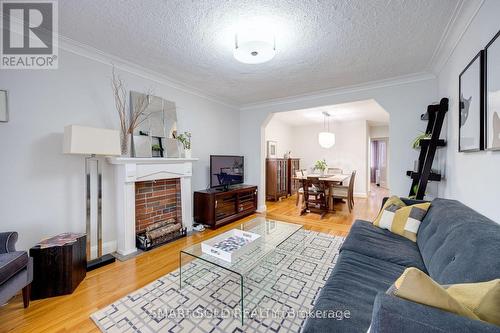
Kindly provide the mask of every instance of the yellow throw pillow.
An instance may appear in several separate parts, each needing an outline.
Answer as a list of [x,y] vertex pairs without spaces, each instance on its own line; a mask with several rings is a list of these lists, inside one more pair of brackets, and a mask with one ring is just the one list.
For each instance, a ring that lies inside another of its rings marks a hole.
[[422,203],[408,206],[400,199],[396,196],[392,196],[387,200],[379,214],[373,223],[375,226],[389,230],[394,233],[407,238],[415,242],[418,230],[421,222],[424,218],[431,204],[432,203]]
[[500,279],[496,279],[491,281],[475,283],[468,283],[451,285],[445,286],[447,293],[466,306],[474,312],[480,319],[500,326]]
[[390,287],[387,293],[404,299],[450,312],[473,319],[480,319],[468,308],[449,295],[445,289],[434,281],[427,275],[415,267],[411,267],[406,269],[400,277],[395,281],[394,285]]
[[471,283],[448,285],[441,286],[423,272],[416,268],[411,267],[406,269],[403,273],[388,290],[387,293],[401,298],[450,312],[473,319],[481,320],[498,325],[500,325],[500,278],[487,282]]
[[399,197],[395,196],[390,196],[392,197],[388,198],[373,223],[375,226],[379,226],[380,220],[382,216],[383,211],[388,207],[391,206],[396,206],[401,208],[406,206],[406,205]]

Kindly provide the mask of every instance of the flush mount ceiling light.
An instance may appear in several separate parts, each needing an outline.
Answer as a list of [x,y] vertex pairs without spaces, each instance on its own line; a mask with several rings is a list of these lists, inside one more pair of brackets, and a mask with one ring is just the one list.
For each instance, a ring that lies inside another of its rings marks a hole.
[[329,122],[330,114],[327,112],[323,112],[324,118],[324,131],[319,133],[318,136],[318,141],[321,147],[329,149],[335,145],[335,134],[331,132],[330,133]]
[[235,35],[235,44],[233,54],[236,60],[246,64],[260,64],[271,60],[276,54],[276,44],[274,35],[262,31],[250,30],[251,31],[240,32]]

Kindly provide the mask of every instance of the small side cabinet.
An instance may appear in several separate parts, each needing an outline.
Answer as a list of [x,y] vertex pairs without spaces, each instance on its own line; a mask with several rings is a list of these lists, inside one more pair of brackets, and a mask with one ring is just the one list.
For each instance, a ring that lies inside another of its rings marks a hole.
[[31,299],[34,300],[50,297],[71,294],[85,277],[87,269],[86,250],[86,236],[81,236],[74,242],[61,246],[57,246],[42,248],[39,246],[32,247],[29,252],[31,257],[33,257],[33,281],[31,287]]

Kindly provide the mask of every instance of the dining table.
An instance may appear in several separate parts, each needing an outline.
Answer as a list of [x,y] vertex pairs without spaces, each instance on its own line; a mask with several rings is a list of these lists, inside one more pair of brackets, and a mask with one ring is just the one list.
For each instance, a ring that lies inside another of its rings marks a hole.
[[[303,180],[313,178],[317,178],[317,179],[326,183],[329,189],[329,193],[333,193],[334,185],[343,185],[343,182],[350,178],[351,175],[347,174],[326,174],[322,175],[318,174],[311,174],[309,175],[292,177],[292,179],[301,181],[302,186],[303,188]],[[329,195],[328,209],[332,212],[334,211],[334,206],[333,195]]]

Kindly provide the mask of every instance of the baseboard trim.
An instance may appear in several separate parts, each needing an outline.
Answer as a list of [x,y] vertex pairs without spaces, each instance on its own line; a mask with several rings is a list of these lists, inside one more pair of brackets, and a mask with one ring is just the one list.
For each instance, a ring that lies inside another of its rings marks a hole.
[[353,196],[359,198],[366,198],[368,197],[367,193],[354,193]]
[[[106,242],[103,242],[103,254],[108,254],[116,252],[117,248],[117,242],[115,241],[110,241]],[[97,245],[93,245],[92,247],[91,245],[91,253],[97,253]]]

